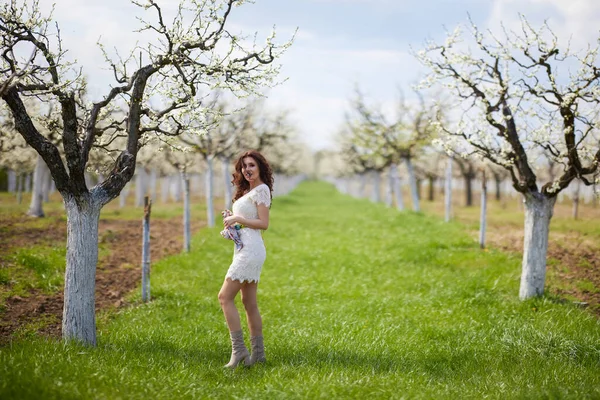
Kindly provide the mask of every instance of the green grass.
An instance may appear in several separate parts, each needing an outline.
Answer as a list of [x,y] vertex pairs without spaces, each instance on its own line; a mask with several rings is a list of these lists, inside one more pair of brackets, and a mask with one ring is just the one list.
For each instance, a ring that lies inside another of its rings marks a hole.
[[66,249],[64,245],[51,247],[41,246],[33,246],[26,248],[18,248],[13,255],[7,257],[7,264],[0,268],[0,304],[4,304],[5,299],[12,296],[28,296],[31,289],[40,289],[46,293],[51,293],[56,291],[63,286],[65,265]]
[[300,186],[292,195],[274,200],[269,231],[264,234],[268,255],[261,279],[259,294],[268,360],[266,365],[229,371],[221,369],[230,356],[227,330],[216,296],[231,258],[232,245],[218,236],[218,228],[202,230],[192,241],[193,253],[164,259],[152,266],[152,303],[139,305],[139,292],[131,297],[138,306],[121,310],[117,315],[104,313],[98,318],[99,342],[97,349],[34,338],[19,340],[0,350],[0,398],[38,399],[111,398],[143,399],[250,398],[264,399],[315,398],[600,398],[600,322],[589,312],[549,297],[523,302],[517,300],[520,258],[496,251],[480,251],[459,223],[446,224],[435,218],[408,212],[404,213],[341,195],[327,184],[308,182]]

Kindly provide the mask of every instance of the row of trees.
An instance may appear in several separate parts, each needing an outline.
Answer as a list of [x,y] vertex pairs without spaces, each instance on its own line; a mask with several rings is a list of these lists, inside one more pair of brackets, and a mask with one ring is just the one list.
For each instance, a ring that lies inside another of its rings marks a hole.
[[525,299],[540,295],[544,292],[549,226],[557,196],[574,181],[590,186],[598,182],[600,158],[599,104],[600,100],[600,70],[597,66],[598,44],[578,53],[565,46],[559,46],[558,39],[546,25],[534,29],[523,17],[520,32],[503,31],[498,35],[481,31],[471,22],[471,37],[465,37],[460,28],[449,34],[444,44],[430,43],[415,55],[429,72],[417,90],[428,90],[429,104],[423,100],[424,96],[417,92],[417,101],[408,106],[405,101],[400,101],[395,119],[388,119],[386,114],[366,104],[360,92],[352,101],[352,109],[344,129],[342,155],[355,172],[367,173],[390,168],[390,177],[395,175],[395,163],[405,162],[413,200],[413,209],[419,211],[419,205],[412,162],[417,156],[427,161],[419,163],[425,169],[436,162],[438,151],[443,150],[453,157],[467,184],[467,202],[472,202],[469,186],[478,169],[477,164],[484,162],[493,173],[511,180],[513,188],[523,196],[525,209],[523,264],[519,297]]
[[[86,80],[77,66],[66,57],[67,48],[62,42],[59,28],[52,16],[41,13],[38,0],[10,0],[0,5],[1,56],[0,61],[0,97],[8,109],[16,131],[44,161],[65,204],[68,230],[62,334],[64,338],[77,340],[92,345],[96,343],[94,304],[95,274],[98,257],[98,221],[101,208],[116,197],[133,176],[144,148],[151,149],[151,144],[181,148],[172,140],[180,136],[195,144],[217,126],[219,111],[210,100],[215,91],[225,91],[241,97],[260,93],[263,88],[275,85],[279,67],[275,62],[292,43],[288,41],[277,44],[274,31],[260,45],[246,37],[234,34],[228,30],[230,15],[246,0],[181,0],[173,13],[166,12],[157,1],[132,2],[140,8],[139,30],[148,40],[148,46],[130,49],[126,58],[103,52],[116,80],[96,102],[88,98]],[[104,179],[91,188],[86,181],[86,173],[99,159]],[[109,168],[104,163],[104,153],[109,155]]]

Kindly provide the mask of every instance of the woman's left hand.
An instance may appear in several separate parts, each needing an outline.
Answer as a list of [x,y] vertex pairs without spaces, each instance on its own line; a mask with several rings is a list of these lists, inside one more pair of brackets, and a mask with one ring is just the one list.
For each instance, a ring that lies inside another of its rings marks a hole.
[[225,227],[230,227],[234,225],[239,222],[238,219],[239,218],[235,215],[233,215],[223,219],[223,223]]

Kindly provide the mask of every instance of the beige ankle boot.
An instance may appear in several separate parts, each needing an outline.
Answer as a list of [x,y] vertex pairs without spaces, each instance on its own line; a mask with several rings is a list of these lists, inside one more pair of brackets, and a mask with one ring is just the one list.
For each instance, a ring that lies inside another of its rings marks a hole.
[[223,367],[232,369],[236,368],[242,361],[249,359],[250,354],[244,343],[243,334],[243,330],[238,330],[240,331],[230,332],[230,334],[232,345],[232,352],[230,362]]
[[256,363],[261,363],[266,361],[264,349],[263,335],[259,336],[251,336],[251,345],[252,353],[250,357],[244,362],[248,367]]

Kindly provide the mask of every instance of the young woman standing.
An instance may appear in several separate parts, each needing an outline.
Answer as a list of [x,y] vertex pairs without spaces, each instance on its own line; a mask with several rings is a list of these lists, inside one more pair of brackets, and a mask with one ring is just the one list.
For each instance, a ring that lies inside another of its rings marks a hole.
[[[232,344],[231,360],[224,367],[235,368],[243,361],[248,365],[266,361],[263,342],[262,321],[257,304],[257,290],[262,266],[266,258],[266,252],[262,237],[262,231],[267,229],[269,224],[269,211],[271,203],[273,187],[273,176],[271,168],[265,158],[258,151],[247,151],[240,156],[236,162],[232,182],[236,188],[232,209],[233,215],[224,219],[225,227],[241,225],[239,232],[243,245],[241,250],[234,249],[233,261],[228,270],[222,287],[218,296],[230,333]],[[236,295],[241,291],[251,338],[251,356],[245,345],[239,314],[234,302]]]

